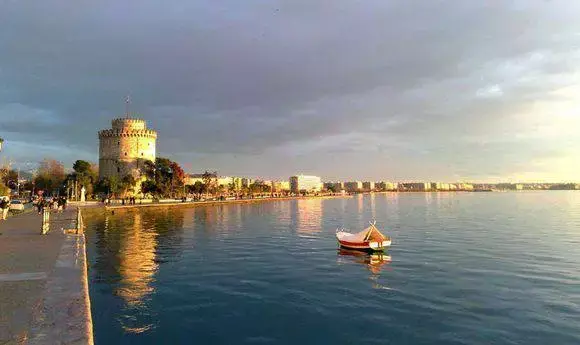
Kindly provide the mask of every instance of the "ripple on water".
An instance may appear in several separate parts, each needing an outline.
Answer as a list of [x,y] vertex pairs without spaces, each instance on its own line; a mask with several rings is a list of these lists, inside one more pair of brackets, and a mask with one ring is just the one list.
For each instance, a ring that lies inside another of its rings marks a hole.
[[[580,344],[580,230],[580,193],[543,193],[403,194],[364,196],[347,199],[293,201],[187,209],[122,211],[114,215],[86,215],[91,296],[97,345],[136,342],[143,344],[180,343],[230,344],[236,343],[317,344],[403,344]],[[338,226],[361,230],[374,217],[394,239],[394,245],[388,252],[389,259],[337,251],[334,231]]]

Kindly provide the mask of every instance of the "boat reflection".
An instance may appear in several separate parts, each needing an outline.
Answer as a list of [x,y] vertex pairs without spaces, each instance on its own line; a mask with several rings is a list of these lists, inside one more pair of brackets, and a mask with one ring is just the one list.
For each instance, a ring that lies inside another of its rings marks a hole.
[[365,265],[369,271],[375,275],[380,273],[384,265],[389,264],[392,260],[391,256],[383,252],[367,253],[367,252],[345,249],[341,247],[338,251],[338,262],[354,262]]

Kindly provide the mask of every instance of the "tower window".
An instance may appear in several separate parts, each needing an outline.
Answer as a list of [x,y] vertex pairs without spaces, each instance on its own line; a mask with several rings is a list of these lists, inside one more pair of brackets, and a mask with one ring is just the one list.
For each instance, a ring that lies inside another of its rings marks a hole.
[[117,167],[117,173],[120,173],[120,167]]
[[126,157],[128,155],[126,151],[125,154]]

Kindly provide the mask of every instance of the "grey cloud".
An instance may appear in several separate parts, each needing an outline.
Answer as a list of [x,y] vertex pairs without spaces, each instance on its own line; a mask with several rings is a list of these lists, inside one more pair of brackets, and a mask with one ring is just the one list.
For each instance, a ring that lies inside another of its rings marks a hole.
[[[345,152],[355,161],[366,161],[378,155],[400,160],[399,174],[410,173],[416,165],[409,156],[430,151],[435,158],[420,159],[426,164],[481,169],[460,160],[475,148],[468,146],[470,139],[487,134],[492,143],[504,119],[552,90],[578,82],[573,76],[579,61],[580,25],[574,16],[580,5],[564,1],[467,2],[449,1],[321,1],[291,0],[273,3],[254,1],[177,1],[170,3],[148,0],[134,6],[114,1],[72,4],[68,1],[26,2],[3,2],[0,14],[0,130],[7,139],[20,140],[24,137],[65,147],[73,145],[80,154],[97,151],[96,130],[108,126],[111,118],[122,114],[124,94],[132,93],[132,109],[142,114],[159,133],[160,153],[214,165],[226,171],[261,169],[272,174],[290,173],[301,165],[327,175],[337,168],[323,157]],[[312,155],[299,149],[300,143],[313,143]],[[22,115],[19,121],[5,120],[18,110]],[[259,159],[279,162],[278,167],[260,164]],[[358,133],[368,134],[366,141],[357,142]],[[74,150],[67,151],[65,159],[74,159]],[[490,157],[493,153],[482,151],[481,156]],[[20,103],[22,110],[9,108]]]

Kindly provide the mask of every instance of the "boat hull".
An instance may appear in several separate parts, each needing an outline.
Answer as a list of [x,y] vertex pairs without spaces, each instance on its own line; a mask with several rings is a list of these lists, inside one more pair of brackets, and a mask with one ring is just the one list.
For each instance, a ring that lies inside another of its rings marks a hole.
[[340,246],[343,248],[362,251],[382,251],[391,246],[391,241],[389,240],[384,241],[380,242],[373,241],[369,242],[351,242],[342,240],[338,240]]

